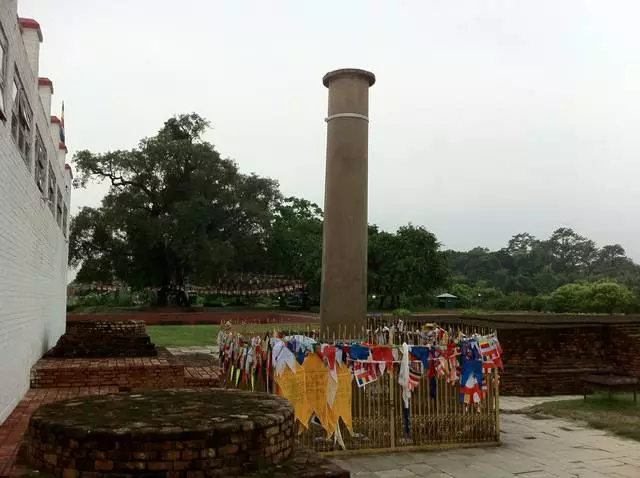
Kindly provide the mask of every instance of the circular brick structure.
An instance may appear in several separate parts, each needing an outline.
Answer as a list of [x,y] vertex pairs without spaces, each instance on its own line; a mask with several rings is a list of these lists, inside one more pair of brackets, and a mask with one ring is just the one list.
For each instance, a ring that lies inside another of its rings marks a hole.
[[157,351],[146,332],[145,321],[135,320],[104,321],[98,320],[67,322],[65,334],[59,340],[55,347],[50,350],[45,356],[50,358],[117,357],[138,357],[157,356]]
[[41,470],[66,478],[125,476],[139,475],[195,478],[240,476],[251,471],[280,464],[291,456],[294,445],[294,411],[289,402],[280,397],[259,393],[217,389],[197,390],[174,389],[170,390],[154,390],[132,393],[83,397],[42,406],[31,416],[28,432],[28,456],[32,465]]

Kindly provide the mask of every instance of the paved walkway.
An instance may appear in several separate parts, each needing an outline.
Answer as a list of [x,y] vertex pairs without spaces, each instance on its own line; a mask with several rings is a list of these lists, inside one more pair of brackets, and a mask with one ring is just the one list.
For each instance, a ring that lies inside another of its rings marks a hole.
[[194,354],[205,354],[218,355],[218,346],[195,346],[173,347],[165,347],[171,354],[176,356]]
[[[640,443],[611,436],[605,432],[584,427],[576,423],[557,419],[533,419],[514,411],[547,400],[501,397],[501,407],[506,413],[501,414],[501,446],[494,448],[472,449],[461,449],[443,452],[398,453],[394,454],[358,456],[334,460],[338,464],[351,471],[354,478],[395,478],[412,477],[451,478],[640,478]],[[552,397],[556,400],[562,397]]]
[[500,410],[508,413],[526,409],[533,406],[547,402],[577,399],[583,398],[583,396],[560,396],[538,397],[508,397],[500,396]]

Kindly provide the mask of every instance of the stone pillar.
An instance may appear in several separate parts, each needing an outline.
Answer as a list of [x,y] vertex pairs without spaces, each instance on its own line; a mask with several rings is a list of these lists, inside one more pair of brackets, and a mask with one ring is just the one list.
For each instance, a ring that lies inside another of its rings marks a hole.
[[367,309],[367,254],[368,232],[367,204],[368,196],[368,101],[369,87],[375,83],[375,74],[357,69],[341,69],[327,73],[322,80],[328,91],[327,139],[323,245],[322,285],[320,314],[322,335],[326,338],[354,339],[361,338]]

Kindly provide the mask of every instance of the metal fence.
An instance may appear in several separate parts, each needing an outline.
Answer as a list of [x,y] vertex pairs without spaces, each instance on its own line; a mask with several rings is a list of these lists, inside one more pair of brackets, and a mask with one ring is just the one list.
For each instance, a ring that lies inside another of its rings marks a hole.
[[[384,374],[374,382],[362,388],[352,381],[352,409],[353,435],[341,424],[341,435],[344,441],[345,449],[337,445],[334,439],[327,436],[323,428],[313,423],[298,436],[302,444],[324,454],[360,453],[364,452],[439,449],[454,447],[488,446],[498,444],[500,435],[499,424],[499,376],[496,370],[484,376],[485,386],[485,396],[478,407],[467,407],[459,400],[460,384],[448,384],[445,379],[437,379],[434,391],[431,382],[425,377],[411,395],[407,422],[401,388],[397,382],[397,372]],[[419,331],[423,323],[399,321],[403,319],[384,317],[368,317],[364,335],[368,343],[389,345],[402,343],[419,344]],[[475,327],[461,322],[455,328],[468,334],[491,334],[492,330]],[[273,377],[254,382],[253,390],[273,392]],[[243,335],[249,337],[253,333],[251,325],[241,327]],[[239,384],[238,388],[253,389],[249,384]],[[225,386],[236,387],[236,383],[226,382]],[[298,331],[312,335],[314,330]]]

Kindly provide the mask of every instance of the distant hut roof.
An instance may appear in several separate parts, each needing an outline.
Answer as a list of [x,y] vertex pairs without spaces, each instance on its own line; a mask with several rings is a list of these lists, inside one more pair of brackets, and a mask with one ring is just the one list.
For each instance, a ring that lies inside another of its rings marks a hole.
[[444,293],[439,295],[438,294],[437,298],[453,298],[457,299],[458,297],[449,293]]

